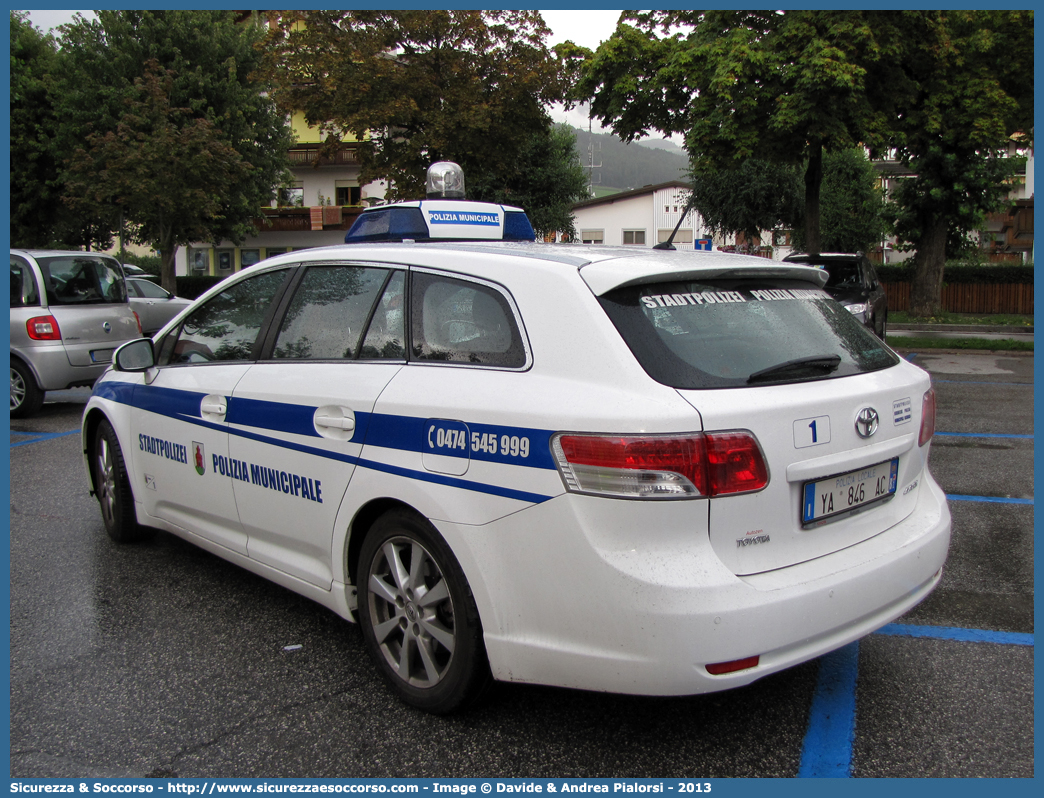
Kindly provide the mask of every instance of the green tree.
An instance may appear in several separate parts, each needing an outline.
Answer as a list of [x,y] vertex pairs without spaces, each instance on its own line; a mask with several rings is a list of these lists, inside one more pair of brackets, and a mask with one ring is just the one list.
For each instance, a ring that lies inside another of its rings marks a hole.
[[[878,174],[862,149],[857,148],[834,153],[827,153],[824,157],[821,197],[821,247],[823,251],[838,252],[867,251],[879,243],[890,232],[883,190],[878,185]],[[793,244],[796,249],[805,250],[805,230],[799,225],[794,231]]]
[[796,167],[752,159],[748,159],[735,168],[716,170],[694,168],[690,176],[692,191],[689,203],[698,212],[708,230],[720,234],[742,233],[752,242],[764,230],[772,230],[778,226],[793,227],[798,223],[802,209],[802,188],[800,171]]
[[[174,290],[174,246],[187,240],[240,242],[253,231],[260,207],[268,202],[288,169],[287,152],[292,143],[288,122],[271,97],[267,85],[255,78],[264,31],[258,22],[238,22],[229,11],[99,11],[96,21],[79,18],[63,29],[55,92],[60,117],[59,146],[67,158],[68,177],[85,185],[88,164],[120,167],[116,157],[133,159],[141,171],[121,177],[94,171],[98,186],[74,202],[79,216],[96,218],[108,210],[110,232],[122,213],[138,237],[161,250],[163,287]],[[209,132],[216,173],[228,182],[202,181],[203,134]],[[180,208],[171,232],[160,234],[155,221],[158,206]],[[93,143],[84,165],[70,157],[87,139]],[[184,152],[164,151],[148,138],[150,130],[171,147],[186,146]],[[114,140],[121,124],[131,139],[119,143]],[[133,191],[126,185],[132,176],[141,183]],[[148,156],[156,159],[151,168],[146,165]],[[177,168],[187,169],[180,182]]]
[[519,206],[525,210],[537,234],[541,236],[557,232],[575,239],[576,233],[572,211],[572,204],[588,197],[588,184],[587,177],[578,157],[575,134],[568,125],[556,125],[547,130],[534,133],[516,155],[520,167],[504,182],[496,175],[481,172],[476,180],[466,176],[467,195],[472,199]]
[[152,59],[147,63],[145,76],[135,81],[135,94],[124,99],[126,110],[113,130],[87,136],[88,149],[77,148],[67,174],[65,200],[74,212],[109,206],[125,208],[135,225],[135,239],[151,244],[162,255],[161,279],[171,278],[169,290],[173,291],[174,255],[178,246],[213,238],[215,225],[224,216],[224,197],[230,187],[250,180],[253,169],[212,121],[193,115],[191,109],[172,107],[170,100],[175,76]]
[[537,11],[286,11],[273,13],[266,67],[276,86],[274,95],[286,110],[303,112],[308,123],[323,129],[327,148],[336,148],[348,134],[359,139],[360,181],[389,180],[389,199],[415,199],[424,195],[425,169],[432,163],[444,159],[461,164],[470,185],[515,184],[523,168],[518,155],[538,133],[546,133],[551,123],[544,106],[564,98],[569,70],[544,44],[550,32]]
[[695,172],[732,170],[750,158],[804,167],[806,246],[814,252],[820,249],[820,192],[823,153],[879,143],[886,136],[894,51],[894,25],[871,25],[866,12],[800,11],[677,11],[625,12],[615,33],[587,62],[576,95],[591,99],[592,114],[628,141],[655,129],[667,135],[683,133]]
[[982,224],[985,214],[1001,206],[1010,187],[1006,180],[1021,160],[1004,157],[1012,143],[1028,144],[1033,127],[1033,11],[913,11],[900,14],[904,48],[902,62],[904,81],[894,88],[904,96],[904,113],[893,120],[896,157],[916,175],[900,181],[893,197],[899,207],[896,236],[916,247],[910,312],[915,315],[934,315],[940,308],[946,250]]
[[12,246],[47,246],[52,240],[56,222],[59,218],[58,167],[51,144],[56,124],[56,117],[48,82],[57,56],[57,47],[52,36],[43,34],[30,23],[24,12],[10,12],[10,148],[10,234]]

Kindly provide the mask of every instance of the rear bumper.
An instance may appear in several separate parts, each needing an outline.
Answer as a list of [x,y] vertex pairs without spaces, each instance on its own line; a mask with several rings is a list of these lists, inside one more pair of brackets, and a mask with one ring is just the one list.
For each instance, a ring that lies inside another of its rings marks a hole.
[[[715,691],[739,686],[834,650],[894,620],[923,599],[939,582],[950,542],[950,515],[942,490],[927,473],[915,512],[901,523],[864,542],[808,562],[752,576],[739,577],[726,570],[710,548],[705,527],[706,504],[698,502],[662,503],[652,512],[647,504],[566,495],[483,528],[437,524],[458,553],[479,603],[491,668],[498,679],[631,694],[682,695]],[[758,655],[758,666],[718,677],[707,672],[706,664],[732,661]]]
[[[109,363],[105,362],[84,366],[72,366],[63,345],[59,343],[23,349],[12,348],[11,354],[18,357],[29,366],[36,378],[39,387],[43,390],[60,390],[79,385],[91,385],[108,368]],[[109,349],[98,345],[99,349]]]

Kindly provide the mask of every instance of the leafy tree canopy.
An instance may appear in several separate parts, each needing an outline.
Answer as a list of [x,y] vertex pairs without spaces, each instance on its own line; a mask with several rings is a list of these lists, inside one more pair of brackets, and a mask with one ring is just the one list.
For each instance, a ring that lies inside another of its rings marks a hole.
[[903,113],[893,120],[894,156],[915,175],[899,182],[893,197],[897,204],[896,235],[916,248],[910,311],[916,315],[934,315],[940,306],[946,250],[957,253],[967,231],[981,227],[986,213],[1000,209],[1011,187],[1009,179],[1021,160],[1005,157],[1014,145],[1029,146],[1033,127],[1033,11],[965,11],[906,11],[897,16],[905,37],[902,59],[904,82],[895,87],[906,96]]
[[[116,223],[116,211],[121,209],[127,221],[140,227],[139,238],[159,249],[163,257],[163,285],[173,291],[175,246],[190,240],[241,240],[251,232],[260,206],[267,203],[287,169],[287,151],[292,143],[288,122],[254,74],[261,60],[258,45],[264,34],[259,24],[237,22],[229,11],[99,11],[97,21],[77,17],[73,24],[64,27],[56,81],[59,114],[58,143],[63,154],[75,153],[86,139],[92,147],[67,163],[69,178],[84,188],[92,178],[97,184],[73,203],[81,218],[97,218],[108,212],[109,231]],[[154,217],[161,212],[167,214],[158,226]],[[135,174],[128,173],[128,163],[135,163]],[[204,181],[204,173],[213,167],[213,174]]]
[[[821,196],[821,242],[823,252],[848,252],[867,251],[879,244],[890,231],[883,191],[878,184],[878,174],[862,149],[857,148],[828,154],[824,156]],[[798,251],[806,248],[805,230],[799,225],[794,231],[793,244]]]
[[476,180],[466,176],[468,195],[472,199],[519,206],[525,210],[538,236],[559,232],[575,239],[576,233],[572,211],[572,204],[588,197],[588,182],[586,173],[579,161],[574,133],[569,126],[557,125],[547,130],[534,133],[517,154],[518,160],[527,166],[504,183],[489,173],[481,173]]
[[46,246],[53,240],[55,224],[60,215],[56,210],[58,169],[52,145],[56,118],[48,83],[57,55],[57,47],[53,37],[44,34],[32,25],[24,12],[10,12],[10,131],[11,135],[10,224],[11,244],[18,246]]
[[751,158],[806,167],[806,226],[809,248],[819,248],[819,193],[822,152],[881,142],[886,138],[891,60],[895,53],[891,25],[886,32],[871,24],[865,12],[799,11],[672,11],[625,12],[613,37],[602,44],[587,64],[576,93],[592,100],[592,113],[628,141],[654,130],[683,134],[696,172],[734,169]]
[[751,158],[734,168],[714,171],[706,169],[693,171],[690,180],[693,188],[689,204],[698,212],[707,228],[714,233],[724,235],[741,232],[751,241],[759,236],[761,231],[797,225],[801,214],[803,190],[799,168],[793,166],[776,164]]
[[65,200],[74,211],[108,205],[125,208],[136,226],[136,238],[154,244],[162,253],[173,252],[176,246],[213,238],[214,228],[224,223],[225,196],[230,187],[250,180],[253,169],[212,121],[193,115],[191,109],[172,107],[170,99],[175,76],[152,59],[146,65],[146,75],[134,82],[135,93],[125,99],[125,110],[114,130],[87,136],[88,149],[78,148],[68,170]]
[[285,110],[303,111],[308,122],[323,129],[329,148],[348,135],[360,140],[361,182],[389,179],[391,200],[423,197],[426,168],[435,161],[450,160],[463,166],[469,185],[516,185],[527,166],[518,155],[540,134],[546,135],[551,123],[544,106],[563,99],[575,57],[559,59],[544,44],[550,32],[537,11],[469,11],[463,10],[343,11],[273,11],[266,67],[276,86],[274,95]]

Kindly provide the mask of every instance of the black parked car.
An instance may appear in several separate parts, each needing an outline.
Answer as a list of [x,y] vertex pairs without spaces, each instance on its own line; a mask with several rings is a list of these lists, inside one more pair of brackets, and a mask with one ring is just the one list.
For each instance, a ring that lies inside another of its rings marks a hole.
[[884,341],[887,324],[887,297],[873,266],[864,253],[822,253],[817,255],[794,253],[785,257],[784,261],[812,265],[825,269],[830,275],[824,289],[847,308],[851,313]]

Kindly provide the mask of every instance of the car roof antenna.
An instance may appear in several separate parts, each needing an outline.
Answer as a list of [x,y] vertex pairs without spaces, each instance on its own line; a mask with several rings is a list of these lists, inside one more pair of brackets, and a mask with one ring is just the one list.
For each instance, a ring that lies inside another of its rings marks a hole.
[[669,250],[673,251],[677,248],[673,245],[673,241],[683,222],[687,216],[693,204],[694,192],[690,192],[689,196],[683,208],[678,222],[667,240],[653,246],[652,249],[661,250]]

